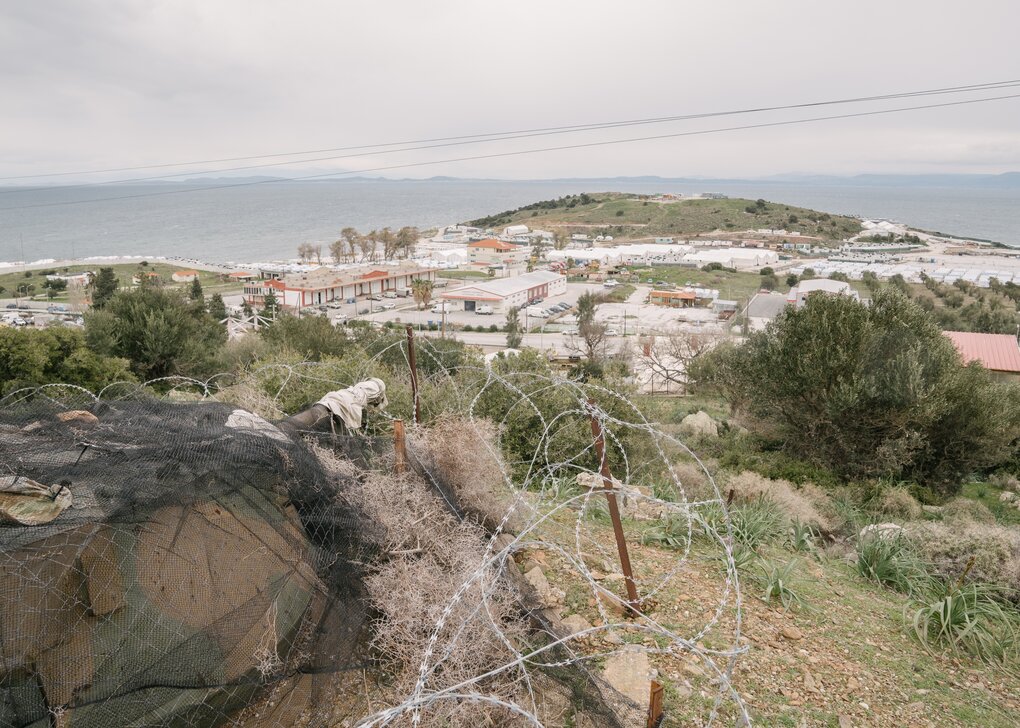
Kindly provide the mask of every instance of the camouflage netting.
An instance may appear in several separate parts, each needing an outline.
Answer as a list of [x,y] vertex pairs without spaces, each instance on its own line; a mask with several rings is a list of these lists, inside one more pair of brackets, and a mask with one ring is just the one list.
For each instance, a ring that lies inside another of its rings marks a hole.
[[[604,695],[605,689],[564,645],[552,645],[544,670],[515,668],[487,682],[476,676],[521,658],[515,647],[531,640],[519,595],[503,576],[511,552],[495,557],[486,531],[508,505],[497,500],[486,515],[482,482],[502,481],[499,465],[460,451],[455,463],[434,449],[458,422],[410,444],[411,472],[393,477],[392,442],[350,433],[337,421],[324,433],[296,432],[229,405],[209,402],[174,403],[144,395],[111,400],[38,394],[0,406],[0,728],[148,726],[315,726],[409,724],[408,707],[379,716],[379,704],[400,705],[414,692],[426,643],[441,657],[429,677],[429,694],[467,680],[498,703],[479,707],[473,700],[419,698],[420,725],[475,725],[482,714],[490,724],[533,724],[509,707],[527,695],[528,710],[545,716],[570,710],[582,725],[620,726]],[[350,680],[356,680],[360,700],[351,701]],[[447,624],[430,637],[436,619]]]
[[342,671],[361,661],[358,645],[366,619],[361,576],[354,563],[371,539],[353,509],[337,496],[346,483],[338,476],[327,478],[310,452],[267,424],[219,403],[173,404],[153,400],[94,403],[88,410],[72,411],[44,398],[35,398],[0,411],[0,472],[11,480],[31,481],[71,493],[71,504],[47,524],[0,523],[0,726],[210,726],[220,724],[253,701],[270,685],[284,688],[275,707],[280,716],[263,715],[260,724],[291,724],[281,707],[289,705],[297,716],[321,686],[303,676]]

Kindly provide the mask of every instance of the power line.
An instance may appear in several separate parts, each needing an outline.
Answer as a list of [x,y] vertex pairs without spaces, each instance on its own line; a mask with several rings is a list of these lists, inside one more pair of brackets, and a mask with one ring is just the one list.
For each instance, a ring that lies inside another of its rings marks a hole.
[[[193,170],[163,175],[55,186],[47,189],[59,189],[149,181],[195,175],[240,171],[281,166],[290,164],[328,161],[393,152],[414,151],[435,148],[604,129],[750,114],[939,95],[1005,89],[1020,86],[1020,79],[859,97],[693,114],[611,121],[594,123],[414,140],[250,156],[80,171],[69,171],[31,175],[0,177],[0,181],[121,172],[253,160],[372,149],[377,151],[335,156],[274,162],[210,170]],[[0,194],[19,193],[36,189],[0,190]],[[431,146],[416,146],[393,150],[388,147],[427,144]]]
[[461,162],[482,160],[620,144],[776,127],[826,121],[884,115],[912,111],[954,107],[980,103],[1020,98],[1020,94],[1009,95],[934,104],[867,111],[844,114],[718,128],[575,144],[426,161],[404,163],[346,172],[329,172],[283,179],[258,180],[246,182],[99,198],[53,202],[0,208],[0,212],[27,209],[73,205],[191,193],[253,186],[270,183],[281,183],[335,177]]

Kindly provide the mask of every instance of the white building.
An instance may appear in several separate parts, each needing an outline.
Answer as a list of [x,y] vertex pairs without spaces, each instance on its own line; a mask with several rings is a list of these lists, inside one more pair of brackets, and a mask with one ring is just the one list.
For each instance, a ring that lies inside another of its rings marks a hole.
[[443,301],[448,302],[453,310],[475,311],[479,306],[485,305],[492,306],[494,312],[505,313],[510,307],[522,307],[535,298],[544,298],[566,293],[566,276],[552,271],[536,271],[520,276],[482,281],[443,293],[440,297]]
[[717,262],[724,267],[739,269],[754,269],[776,264],[779,260],[778,254],[773,251],[755,248],[728,248],[724,249],[711,249],[699,250],[683,255],[683,262],[691,265],[702,266]]
[[524,236],[528,234],[529,230],[528,226],[521,224],[516,225],[512,225],[505,228],[503,233],[506,238],[513,238],[516,236]]
[[859,294],[846,282],[822,278],[802,281],[795,287],[791,288],[786,298],[786,303],[795,305],[798,309],[805,304],[809,296],[814,293],[821,293],[829,295],[844,295],[859,300]]

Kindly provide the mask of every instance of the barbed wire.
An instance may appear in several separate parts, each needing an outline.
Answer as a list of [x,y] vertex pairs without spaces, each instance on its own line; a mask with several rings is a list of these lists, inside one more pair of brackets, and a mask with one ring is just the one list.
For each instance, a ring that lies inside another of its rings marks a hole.
[[[432,627],[417,669],[417,680],[409,693],[357,721],[364,728],[389,725],[403,718],[420,727],[429,707],[450,701],[497,707],[534,726],[542,726],[532,671],[585,665],[631,650],[681,659],[694,657],[707,672],[715,693],[702,725],[715,725],[723,711],[750,726],[748,708],[732,682],[736,664],[749,648],[741,641],[742,599],[734,551],[734,532],[723,496],[708,467],[684,441],[647,418],[627,394],[611,387],[540,372],[516,371],[498,364],[484,365],[471,361],[448,367],[439,348],[427,338],[417,340],[417,359],[434,373],[419,378],[422,389],[445,393],[445,405],[459,404],[469,423],[484,420],[483,403],[488,394],[508,393],[510,400],[495,425],[502,434],[521,410],[535,419],[534,449],[526,460],[506,461],[502,443],[480,440],[475,457],[496,464],[512,501],[490,533],[476,566],[452,593]],[[597,487],[583,488],[579,494],[565,496],[557,490],[566,482],[603,477],[587,463],[594,459],[594,439],[565,454],[557,434],[565,427],[595,420],[604,434],[608,459],[611,450],[621,467],[616,495],[663,520],[682,522],[681,544],[671,565],[659,576],[636,574],[634,581],[646,603],[664,595],[690,565],[695,540],[702,534],[725,566],[721,587],[713,593],[690,595],[702,609],[701,624],[684,632],[622,598],[598,580],[584,557],[596,554],[609,561],[593,515],[605,494]],[[285,413],[284,394],[298,384],[313,384],[326,390],[347,387],[379,370],[384,358],[400,354],[409,367],[407,341],[396,340],[354,367],[342,381],[324,362],[267,363],[236,374],[218,374],[206,379],[172,376],[141,383],[115,382],[94,393],[76,385],[54,384],[17,390],[0,399],[0,408],[12,407],[37,396],[61,405],[188,393],[197,401],[218,401],[238,386],[260,392],[276,410]],[[514,555],[540,551],[555,554],[567,575],[581,583],[599,615],[599,623],[537,646],[517,645],[503,630],[493,605],[508,569],[515,569]],[[435,685],[436,676],[455,651],[473,648],[462,642],[466,620],[448,633],[449,621],[464,617],[463,604],[474,597],[467,617],[484,619],[506,652],[506,660],[475,676],[449,685]],[[703,498],[689,494],[674,465],[680,456],[692,459],[705,477],[710,492]],[[514,701],[486,692],[486,682],[511,675],[524,684],[522,701]],[[642,636],[642,641],[591,652],[591,637],[610,634]],[[654,469],[664,497],[628,486]],[[550,415],[541,405],[555,395],[571,404]],[[613,617],[606,604],[624,610],[635,607],[639,615],[630,621]],[[433,484],[441,478],[422,457],[415,464]],[[629,453],[631,436],[641,437],[651,452]],[[384,424],[399,417],[384,410],[376,414]],[[557,536],[571,520],[572,541]],[[703,645],[710,634],[721,647]],[[443,649],[439,649],[440,635],[446,635]]]

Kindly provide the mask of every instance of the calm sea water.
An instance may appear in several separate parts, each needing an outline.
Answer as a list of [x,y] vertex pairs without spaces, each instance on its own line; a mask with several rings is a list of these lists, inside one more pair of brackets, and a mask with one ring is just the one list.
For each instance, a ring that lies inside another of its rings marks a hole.
[[[672,184],[667,182],[605,181],[475,181],[457,180],[389,181],[356,180],[341,182],[279,182],[221,189],[201,189],[194,185],[169,184],[16,191],[0,188],[0,261],[31,260],[109,255],[180,256],[216,262],[241,262],[294,257],[299,243],[333,241],[345,225],[364,230],[388,226],[416,225],[423,228],[454,223],[565,194],[606,191],[691,193],[715,191],[736,197],[760,198],[836,213],[892,219],[924,229],[1020,245],[1020,189],[924,188],[831,185],[814,186],[768,182]],[[78,203],[51,207],[16,208],[53,202]],[[128,199],[96,200],[117,195]]]

